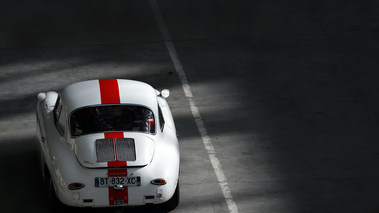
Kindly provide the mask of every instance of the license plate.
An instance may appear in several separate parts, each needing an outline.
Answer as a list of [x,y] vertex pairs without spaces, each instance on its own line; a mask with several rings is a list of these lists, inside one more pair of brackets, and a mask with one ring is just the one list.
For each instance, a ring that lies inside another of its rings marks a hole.
[[95,180],[95,187],[113,187],[117,185],[121,185],[131,187],[141,186],[141,178],[138,176],[135,177],[96,177]]

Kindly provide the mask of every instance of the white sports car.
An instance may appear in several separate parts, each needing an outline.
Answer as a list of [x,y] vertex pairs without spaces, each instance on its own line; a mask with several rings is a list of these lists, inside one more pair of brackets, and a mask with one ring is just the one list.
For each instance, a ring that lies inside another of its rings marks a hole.
[[169,107],[165,99],[169,96],[169,90],[159,92],[149,85],[138,81],[114,79],[101,79],[80,82],[70,85],[63,89],[61,93],[49,92],[38,94],[37,115],[37,132],[40,149],[40,160],[42,175],[49,185],[52,207],[62,203],[69,206],[82,207],[89,207],[136,206],[148,204],[159,204],[163,203],[169,208],[175,208],[179,202],[179,173],[180,155],[175,126]]

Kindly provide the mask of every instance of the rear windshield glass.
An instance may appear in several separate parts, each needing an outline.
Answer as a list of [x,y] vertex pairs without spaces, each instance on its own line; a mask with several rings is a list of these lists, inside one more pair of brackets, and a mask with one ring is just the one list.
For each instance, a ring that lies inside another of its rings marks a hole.
[[102,132],[115,131],[130,131],[150,133],[155,133],[155,120],[152,111],[145,107],[139,106],[117,105],[108,105],[106,106],[98,106],[94,107],[82,108],[73,112],[70,117],[71,135],[76,136],[87,134]]

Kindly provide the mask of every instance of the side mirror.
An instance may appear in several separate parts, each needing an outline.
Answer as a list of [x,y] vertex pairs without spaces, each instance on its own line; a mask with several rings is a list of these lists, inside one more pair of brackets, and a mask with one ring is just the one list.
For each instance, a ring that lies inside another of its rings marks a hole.
[[40,93],[37,95],[37,99],[40,101],[44,101],[46,98],[46,93],[42,93],[44,92]]
[[163,89],[161,92],[161,96],[165,98],[169,97],[170,93],[171,92],[167,89]]
[[54,108],[55,103],[57,99],[58,95],[57,93],[53,91],[48,91],[50,92],[42,92],[37,95],[37,98],[42,107],[48,112],[52,111]]

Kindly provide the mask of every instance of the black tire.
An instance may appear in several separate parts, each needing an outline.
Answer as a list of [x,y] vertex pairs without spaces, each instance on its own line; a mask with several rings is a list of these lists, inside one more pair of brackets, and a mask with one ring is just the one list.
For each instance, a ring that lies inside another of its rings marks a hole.
[[51,178],[50,174],[47,172],[45,175],[45,180],[47,187],[48,196],[48,200],[49,206],[51,211],[55,213],[62,212],[62,211],[65,207],[65,206],[58,198],[55,192],[54,185]]
[[164,208],[169,211],[173,210],[174,209],[179,205],[180,199],[180,194],[179,179],[177,185],[177,186],[175,190],[174,194],[168,201],[163,204]]

